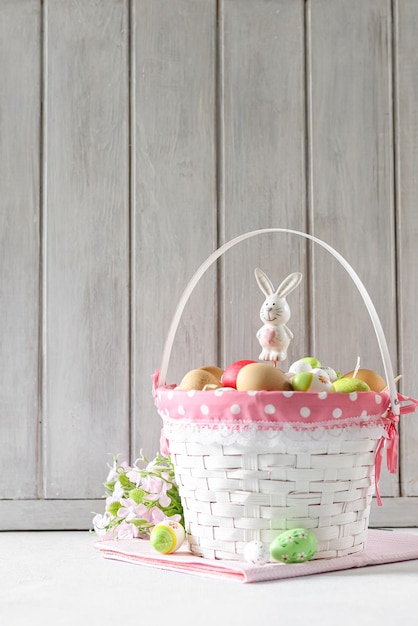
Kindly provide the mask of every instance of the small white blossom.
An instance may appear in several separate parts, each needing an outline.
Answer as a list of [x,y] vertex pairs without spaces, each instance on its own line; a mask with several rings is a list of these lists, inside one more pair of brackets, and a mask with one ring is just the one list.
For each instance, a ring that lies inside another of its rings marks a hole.
[[105,536],[108,532],[107,527],[112,517],[107,513],[102,514],[104,515],[98,514],[95,515],[92,521],[94,530],[99,536]]

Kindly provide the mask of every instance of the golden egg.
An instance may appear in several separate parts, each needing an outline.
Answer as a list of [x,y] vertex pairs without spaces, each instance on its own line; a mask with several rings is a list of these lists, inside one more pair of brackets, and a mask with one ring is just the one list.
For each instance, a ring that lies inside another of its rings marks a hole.
[[271,365],[263,363],[252,363],[245,366],[239,371],[236,382],[236,387],[238,391],[249,391],[253,390],[278,391],[292,390],[292,386],[289,377],[280,369]]
[[[378,374],[374,371],[369,369],[359,369],[356,374],[356,378],[361,380],[365,382],[369,386],[372,391],[379,392],[383,391],[387,386],[386,381]],[[343,378],[352,378],[355,371],[352,371],[344,375]]]
[[181,382],[177,387],[179,390],[183,390],[187,391],[192,390],[203,390],[205,386],[210,386],[209,389],[214,389],[218,388],[222,386],[220,382],[211,372],[201,369],[195,369],[188,372],[183,378]]
[[200,369],[206,371],[212,374],[218,381],[220,383],[222,375],[223,375],[224,371],[222,368],[215,366],[207,365],[209,366],[204,366],[198,369]]

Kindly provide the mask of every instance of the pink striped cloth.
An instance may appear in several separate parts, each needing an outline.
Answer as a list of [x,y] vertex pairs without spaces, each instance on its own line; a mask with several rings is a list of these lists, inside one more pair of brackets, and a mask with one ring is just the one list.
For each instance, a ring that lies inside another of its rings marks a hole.
[[162,555],[155,551],[148,541],[139,539],[125,540],[102,540],[95,544],[104,558],[155,568],[209,577],[220,578],[246,583],[266,581],[318,574],[335,571],[418,559],[418,535],[380,530],[369,530],[366,550],[358,554],[330,559],[320,559],[298,564],[269,563],[257,566],[245,562],[221,560],[212,560],[194,556],[185,549],[169,555]]

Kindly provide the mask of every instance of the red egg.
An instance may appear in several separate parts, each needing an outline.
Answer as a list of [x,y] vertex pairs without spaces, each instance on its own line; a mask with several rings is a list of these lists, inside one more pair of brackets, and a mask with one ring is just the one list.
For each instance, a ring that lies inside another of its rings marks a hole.
[[224,387],[229,387],[236,388],[236,381],[239,371],[246,365],[251,364],[257,362],[252,360],[239,360],[229,365],[224,371],[221,378],[221,382]]

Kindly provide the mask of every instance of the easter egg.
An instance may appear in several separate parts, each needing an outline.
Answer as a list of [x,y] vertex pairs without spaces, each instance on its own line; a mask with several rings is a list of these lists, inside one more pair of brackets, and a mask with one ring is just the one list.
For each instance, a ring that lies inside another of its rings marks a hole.
[[[371,390],[379,393],[385,389],[387,385],[386,381],[378,374],[374,371],[369,369],[359,369],[356,373],[356,378],[365,382],[369,386]],[[344,374],[343,378],[352,378],[354,371],[353,371],[346,374]]]
[[270,559],[270,554],[269,550],[263,542],[256,540],[250,542],[245,546],[244,551],[244,559],[249,563],[259,565],[263,565],[267,563]]
[[292,376],[299,373],[304,372],[308,372],[312,371],[312,367],[309,362],[304,359],[300,359],[296,361],[295,361],[290,367],[288,371],[289,376]]
[[305,392],[333,392],[333,386],[327,375],[322,373],[319,369],[318,373],[314,371],[308,372],[301,372],[292,377],[292,386],[294,390]]
[[150,543],[155,550],[163,554],[169,554],[179,549],[185,540],[185,531],[182,525],[175,521],[167,519],[155,525],[150,534]]
[[330,377],[328,372],[325,368],[319,367],[321,368],[314,368],[312,369],[312,373],[318,375],[316,376],[321,376],[327,378],[325,379],[330,380]]
[[213,375],[217,380],[220,385],[221,383],[221,378],[223,374],[224,370],[220,367],[214,366],[208,365],[210,366],[204,366],[198,369],[205,371],[206,371]]
[[236,380],[239,372],[244,366],[253,363],[257,363],[252,360],[240,360],[235,362],[234,362],[227,367],[224,371],[221,377],[221,382],[224,387],[236,388]]
[[314,556],[317,550],[317,539],[314,533],[308,529],[302,528],[295,528],[297,529],[288,530],[277,536],[270,545],[270,554],[273,559],[287,564],[294,563],[300,563],[308,561]]
[[321,364],[319,360],[313,357],[303,357],[301,360],[306,362],[310,364],[311,366],[311,368],[317,368],[321,367]]
[[355,378],[351,378],[341,377],[334,381],[333,386],[335,392],[343,393],[362,392],[366,392],[370,391],[369,385],[362,380]]
[[331,382],[334,382],[338,377],[337,373],[332,367],[328,366],[322,366],[318,369],[320,369],[327,374]]
[[206,386],[210,385],[212,389],[220,388],[221,384],[220,382],[211,372],[201,369],[195,369],[190,371],[185,375],[180,383],[177,388],[179,390],[189,391],[190,390],[203,390]]
[[238,391],[255,391],[259,390],[272,391],[279,391],[292,390],[292,386],[290,380],[286,374],[278,368],[266,363],[251,363],[246,365],[239,371],[236,382],[236,387]]

